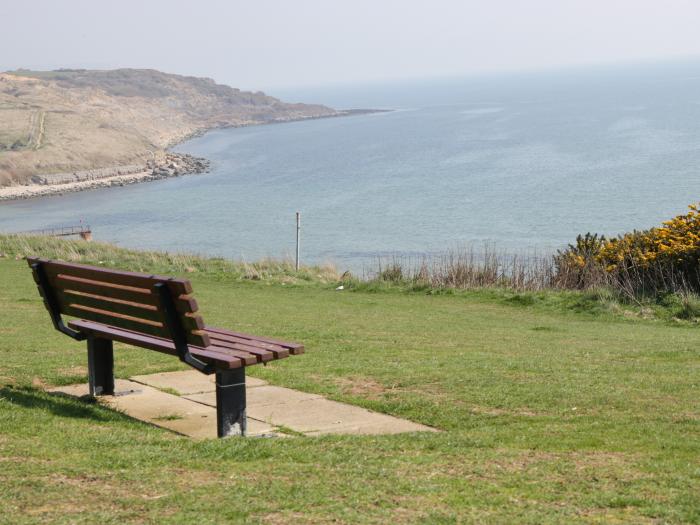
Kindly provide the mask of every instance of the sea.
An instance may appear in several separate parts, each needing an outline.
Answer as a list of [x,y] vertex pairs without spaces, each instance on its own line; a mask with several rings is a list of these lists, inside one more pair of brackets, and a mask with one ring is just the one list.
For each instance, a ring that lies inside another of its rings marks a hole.
[[323,103],[339,109],[359,108],[392,110],[353,116],[211,131],[173,149],[209,159],[213,169],[205,174],[31,200],[0,203],[0,231],[11,232],[82,223],[90,224],[94,238],[127,247],[194,253],[250,261],[266,258],[294,258],[296,246],[296,212],[301,213],[300,256],[302,264],[335,264],[339,270],[369,268],[381,259],[431,257],[449,251],[489,245],[503,251],[548,253],[564,247],[580,233],[595,232],[611,236],[634,229],[646,229],[686,210],[687,205],[700,200],[700,60],[682,61],[398,81],[361,85],[333,85],[272,91],[272,95],[294,102]]

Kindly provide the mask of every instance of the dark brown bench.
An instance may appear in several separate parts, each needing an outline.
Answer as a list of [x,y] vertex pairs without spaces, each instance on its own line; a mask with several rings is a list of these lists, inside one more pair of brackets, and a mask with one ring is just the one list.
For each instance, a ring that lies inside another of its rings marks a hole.
[[[245,367],[303,353],[302,345],[206,326],[198,312],[198,304],[192,296],[192,287],[189,280],[129,272],[38,258],[27,258],[36,283],[56,329],[78,341],[87,340],[90,395],[114,395],[113,356],[113,341],[178,356],[180,360],[203,373],[216,374],[217,436],[246,435]],[[66,326],[61,315],[73,317]]]

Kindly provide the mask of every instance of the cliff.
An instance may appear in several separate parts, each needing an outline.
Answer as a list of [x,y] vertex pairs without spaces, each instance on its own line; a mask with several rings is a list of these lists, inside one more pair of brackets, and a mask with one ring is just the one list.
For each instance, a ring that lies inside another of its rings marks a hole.
[[216,83],[210,79],[168,74],[153,70],[120,69],[111,71],[63,70],[46,72],[22,70],[0,74],[0,185],[27,184],[37,180],[36,175],[79,172],[130,166],[144,166],[149,162],[165,158],[165,148],[210,128],[250,125],[334,116],[343,114],[325,106],[286,103],[260,92],[248,92]]

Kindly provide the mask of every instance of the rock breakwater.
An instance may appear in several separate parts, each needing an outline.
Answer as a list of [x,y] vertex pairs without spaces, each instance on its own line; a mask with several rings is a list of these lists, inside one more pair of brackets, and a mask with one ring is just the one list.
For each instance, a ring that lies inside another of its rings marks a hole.
[[160,158],[149,161],[144,165],[129,165],[66,173],[35,175],[31,178],[31,185],[20,185],[0,187],[0,201],[9,200],[25,199],[42,196],[57,195],[72,192],[152,181],[192,174],[199,174],[207,172],[211,166],[208,160],[187,154],[173,153],[168,152]]

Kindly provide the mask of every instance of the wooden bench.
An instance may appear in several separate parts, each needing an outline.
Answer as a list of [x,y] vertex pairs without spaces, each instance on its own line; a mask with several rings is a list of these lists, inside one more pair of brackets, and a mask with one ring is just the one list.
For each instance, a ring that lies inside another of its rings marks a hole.
[[[114,395],[113,356],[113,341],[178,356],[180,360],[203,373],[216,374],[217,436],[246,435],[245,367],[303,353],[302,345],[206,326],[198,312],[198,304],[192,296],[192,287],[189,280],[129,272],[38,258],[27,258],[36,283],[56,329],[78,341],[87,340],[90,395]],[[62,314],[74,318],[64,325]]]

